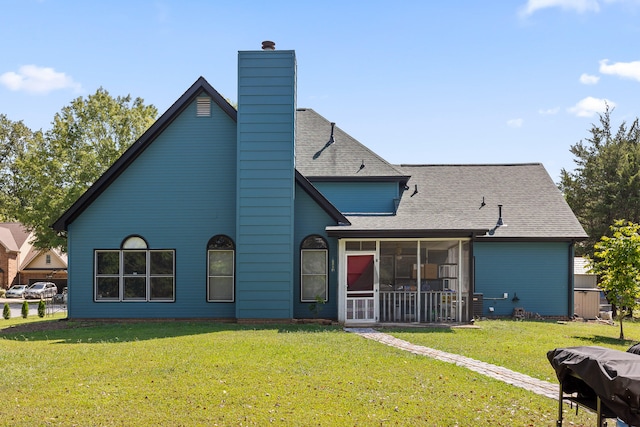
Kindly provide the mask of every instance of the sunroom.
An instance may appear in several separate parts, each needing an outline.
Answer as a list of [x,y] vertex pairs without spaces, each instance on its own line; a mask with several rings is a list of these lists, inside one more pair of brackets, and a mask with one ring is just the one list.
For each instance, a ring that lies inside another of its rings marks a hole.
[[341,239],[339,245],[341,258],[339,276],[339,320],[347,324],[388,323],[450,323],[467,322],[470,318],[471,238],[426,238],[415,239],[376,240],[372,239]]

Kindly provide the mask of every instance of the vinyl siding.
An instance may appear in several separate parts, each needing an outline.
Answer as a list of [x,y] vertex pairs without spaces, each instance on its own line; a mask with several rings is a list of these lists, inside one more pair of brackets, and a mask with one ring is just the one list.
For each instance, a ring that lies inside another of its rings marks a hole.
[[[214,318],[234,318],[235,308],[233,303],[206,303],[206,252],[208,240],[216,234],[225,234],[235,240],[236,125],[232,119],[213,104],[211,117],[197,117],[195,100],[164,131],[69,227],[69,318],[140,318],[144,317],[189,318],[199,317]],[[142,236],[148,243],[150,249],[174,249],[176,266],[175,303],[128,302],[94,302],[93,275],[94,249],[119,249],[123,239],[133,234]]]
[[292,318],[292,310],[294,201],[295,69],[295,55],[293,51],[259,51],[255,52],[238,52],[238,91],[237,206],[236,233],[238,237],[236,289],[236,317],[240,319],[247,318]]
[[[321,208],[297,185],[296,190],[295,213],[295,252],[294,265],[295,271],[293,284],[294,302],[294,318],[311,318],[314,314],[309,310],[310,304],[306,302],[300,302],[300,288],[301,284],[300,263],[300,245],[305,238],[311,235],[319,235],[325,238],[329,246],[328,255],[328,300],[323,306],[319,314],[319,318],[337,319],[338,279],[338,240],[334,238],[327,238],[324,226],[335,225],[335,221]],[[331,271],[332,259],[335,266],[335,271]]]
[[399,197],[399,184],[396,182],[313,182],[314,186],[339,210],[344,213],[369,213],[390,214],[395,212],[395,203]]
[[[571,316],[572,310],[568,308],[570,271],[569,258],[570,243],[564,242],[524,242],[520,243],[502,242],[475,242],[474,247],[475,269],[475,292],[483,294],[484,300],[483,315],[510,316],[515,307],[522,307],[528,312],[538,313],[543,316]],[[507,299],[491,300],[487,298],[501,298],[505,292],[509,294]],[[516,293],[519,299],[516,303],[511,300]],[[490,305],[496,309],[492,314],[488,310]]]

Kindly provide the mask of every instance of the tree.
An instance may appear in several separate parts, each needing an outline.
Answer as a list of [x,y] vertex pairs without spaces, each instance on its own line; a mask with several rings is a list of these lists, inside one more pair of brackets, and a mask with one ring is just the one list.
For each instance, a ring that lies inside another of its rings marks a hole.
[[[14,220],[6,214],[21,204],[18,198],[18,180],[16,179],[19,175],[16,164],[17,159],[23,156],[26,148],[32,139],[38,137],[22,122],[15,122],[8,119],[6,115],[0,115],[0,206],[2,206],[2,211],[0,211],[0,221]],[[10,206],[15,205],[13,209]]]
[[572,173],[562,169],[559,187],[580,222],[590,237],[575,249],[577,253],[592,256],[595,244],[602,235],[610,235],[609,225],[619,218],[625,218],[630,221],[640,222],[640,125],[637,118],[629,126],[624,122],[614,131],[611,126],[610,116],[611,112],[608,108],[601,116],[599,125],[591,125],[591,137],[572,146],[570,150],[575,156],[576,168]]
[[620,340],[624,339],[623,318],[632,312],[640,295],[640,224],[618,220],[611,226],[612,237],[604,236],[595,245],[594,258],[591,262],[592,272],[600,277],[600,288],[605,291],[609,300],[616,308],[616,316],[620,324]]
[[55,115],[51,129],[40,137],[31,138],[24,154],[15,161],[19,179],[19,186],[16,199],[21,203],[13,209],[10,214],[28,229],[35,231],[36,239],[33,243],[36,247],[44,249],[60,247],[66,249],[66,236],[58,234],[49,227],[86,191],[155,120],[158,110],[153,106],[146,106],[140,97],[132,100],[131,96],[112,98],[106,90],[99,88],[96,93],[85,98],[79,97]]
[[29,305],[27,301],[24,301],[21,307],[21,314],[24,319],[27,319],[29,315]]
[[38,305],[38,307],[37,312],[39,317],[42,318],[45,316],[46,312],[46,305],[44,300],[42,299],[41,299]]

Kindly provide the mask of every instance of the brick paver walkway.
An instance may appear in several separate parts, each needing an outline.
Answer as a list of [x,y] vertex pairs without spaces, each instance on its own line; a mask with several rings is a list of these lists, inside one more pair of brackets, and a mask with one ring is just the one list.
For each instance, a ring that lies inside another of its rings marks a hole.
[[372,340],[416,354],[425,356],[442,361],[458,365],[479,373],[552,399],[558,399],[559,391],[559,385],[534,378],[505,368],[462,356],[414,344],[394,337],[371,328],[345,328],[345,331],[357,334],[365,338]]

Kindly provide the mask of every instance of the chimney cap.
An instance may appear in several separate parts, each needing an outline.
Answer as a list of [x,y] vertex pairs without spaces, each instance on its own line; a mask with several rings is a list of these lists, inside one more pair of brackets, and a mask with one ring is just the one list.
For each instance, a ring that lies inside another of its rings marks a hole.
[[262,41],[262,50],[268,50],[272,51],[275,50],[275,42],[266,40],[268,41]]

